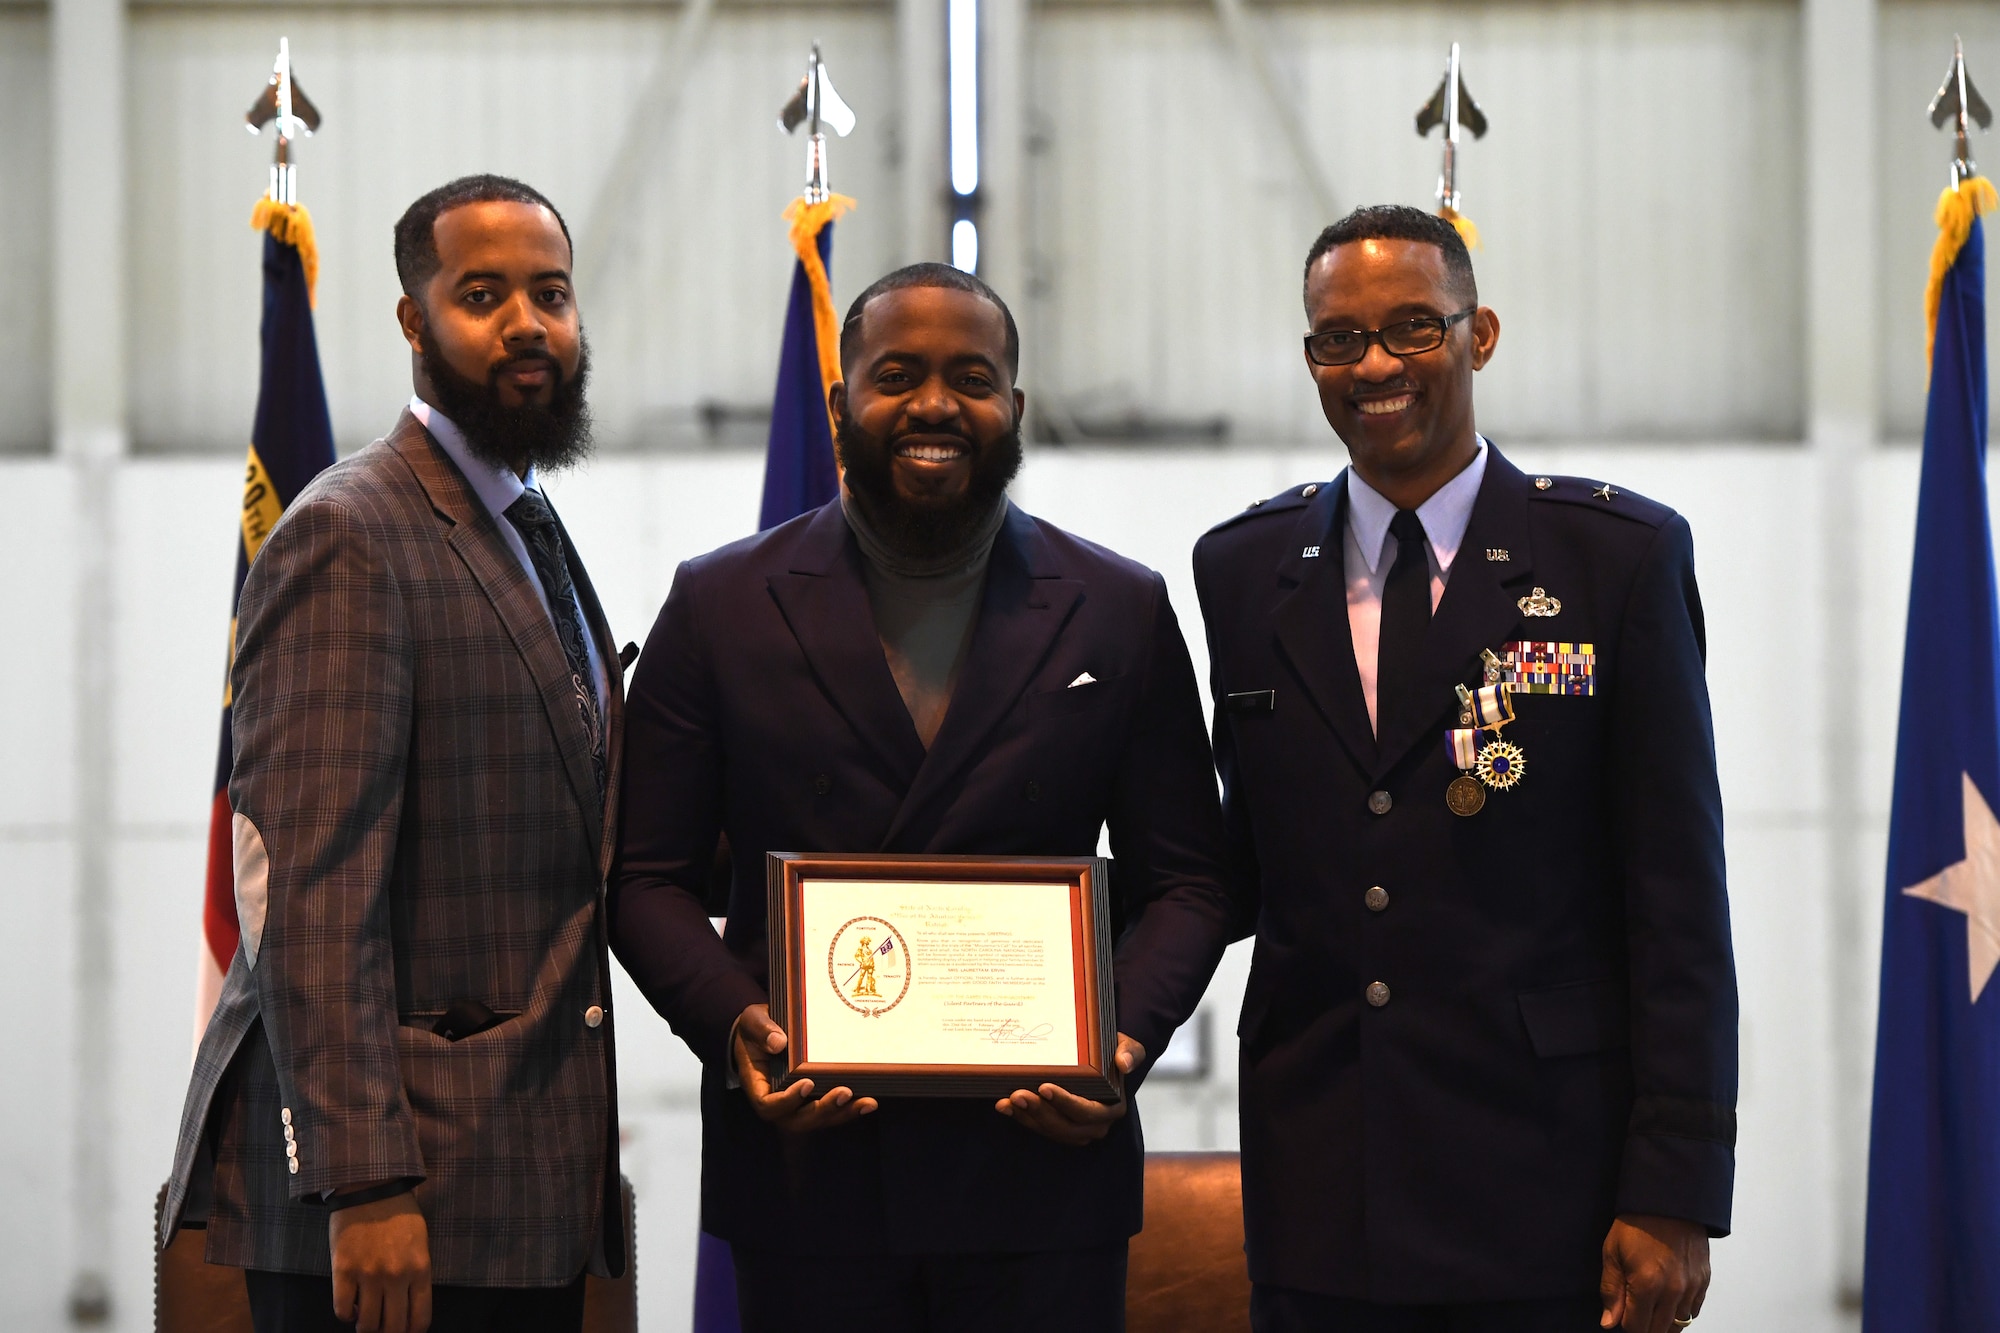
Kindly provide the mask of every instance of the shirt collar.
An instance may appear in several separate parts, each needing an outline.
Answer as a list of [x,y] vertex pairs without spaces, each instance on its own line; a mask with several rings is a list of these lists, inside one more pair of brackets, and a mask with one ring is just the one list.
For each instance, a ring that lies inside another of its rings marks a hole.
[[[1486,441],[1476,435],[1477,450],[1472,461],[1428,499],[1416,511],[1440,570],[1448,573],[1461,543],[1482,481],[1488,455]],[[1385,558],[1390,525],[1397,507],[1366,483],[1351,466],[1347,470],[1348,526],[1372,576]]]
[[506,467],[489,462],[474,454],[460,429],[440,411],[420,398],[413,395],[408,408],[456,465],[480,500],[496,520],[502,520],[508,508],[528,489],[540,490],[537,476],[532,465],[525,480]]

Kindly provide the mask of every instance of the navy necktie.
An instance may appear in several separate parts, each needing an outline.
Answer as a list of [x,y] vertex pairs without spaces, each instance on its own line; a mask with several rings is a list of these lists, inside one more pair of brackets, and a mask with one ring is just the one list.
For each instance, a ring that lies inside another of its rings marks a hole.
[[607,783],[607,767],[599,705],[586,640],[586,632],[565,557],[560,529],[551,507],[540,494],[530,488],[508,507],[504,514],[522,536],[547,599],[568,666],[579,715],[591,745],[593,771],[601,806]]
[[1430,576],[1425,530],[1415,510],[1398,510],[1391,522],[1390,531],[1397,541],[1396,557],[1385,582],[1380,615],[1376,679],[1378,738],[1390,734],[1393,725],[1411,720],[1408,715],[1416,710],[1415,683],[1425,637],[1432,614]]

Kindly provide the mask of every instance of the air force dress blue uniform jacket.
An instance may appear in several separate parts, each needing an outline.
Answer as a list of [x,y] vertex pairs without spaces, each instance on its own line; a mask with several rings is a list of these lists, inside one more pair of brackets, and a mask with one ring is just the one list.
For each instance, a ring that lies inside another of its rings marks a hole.
[[[862,557],[837,503],[683,565],[635,669],[628,708],[623,842],[609,897],[613,948],[649,1000],[704,1062],[703,1226],[739,1246],[796,1254],[937,1254],[1082,1248],[1121,1241],[1141,1228],[1141,1133],[1135,1107],[1100,1143],[1059,1146],[997,1114],[992,1100],[886,1100],[875,1113],[838,1128],[792,1137],[764,1124],[726,1079],[732,1026],[744,1007],[766,1001],[766,851],[1091,856],[1107,823],[1112,844],[1118,1027],[1156,1054],[1198,1002],[1230,931],[1220,811],[1193,667],[1159,575],[1011,508],[994,546],[981,608],[947,716],[926,752],[886,662],[863,582]],[[734,856],[726,932],[718,939],[701,905],[720,831]]]
[[[1594,1292],[1604,1237],[1615,1214],[1666,1214],[1727,1232],[1732,1194],[1737,1011],[1702,618],[1687,522],[1659,503],[1574,478],[1529,478],[1494,452],[1424,645],[1418,685],[1427,711],[1373,735],[1348,628],[1344,581],[1346,479],[1293,489],[1215,528],[1196,545],[1195,572],[1211,653],[1217,757],[1235,874],[1256,896],[1256,947],[1241,1018],[1241,1141],[1250,1274],[1256,1282],[1384,1303],[1486,1302]],[[1461,773],[1446,743],[1461,717],[1454,686],[1483,684],[1481,651],[1523,641],[1590,643],[1597,654],[1591,695],[1516,694],[1504,736],[1526,756],[1522,781],[1465,818],[1446,807],[1446,786]]]

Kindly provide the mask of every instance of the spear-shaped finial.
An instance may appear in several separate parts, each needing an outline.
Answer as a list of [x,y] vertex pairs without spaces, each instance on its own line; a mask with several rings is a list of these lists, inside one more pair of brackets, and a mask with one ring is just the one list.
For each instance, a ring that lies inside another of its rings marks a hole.
[[267,123],[276,126],[276,144],[267,197],[277,203],[294,206],[297,202],[296,167],[290,160],[290,146],[293,140],[313,134],[321,123],[320,114],[294,80],[287,38],[281,37],[277,58],[267,84],[246,114],[246,128],[256,136]]
[[[1420,137],[1427,136],[1431,129],[1442,124],[1444,128],[1441,172],[1437,192],[1440,213],[1457,224],[1463,221],[1459,212],[1461,197],[1456,175],[1456,157],[1461,127],[1470,129],[1475,138],[1482,138],[1487,129],[1486,117],[1463,84],[1459,43],[1453,42],[1450,47],[1446,68],[1437,89],[1416,114],[1415,127]],[[1471,228],[1468,221],[1459,228],[1465,232]],[[1476,242],[1476,231],[1467,240]]]
[[834,89],[821,58],[819,43],[812,44],[805,75],[796,91],[781,110],[779,120],[780,129],[789,134],[804,122],[808,127],[807,180],[804,195],[807,204],[819,204],[829,199],[824,127],[829,126],[842,138],[851,133],[856,123],[855,115]]
[[1943,83],[1927,110],[1934,127],[1943,128],[1949,123],[1954,123],[1955,151],[1952,173],[1953,184],[1977,175],[1977,168],[1970,155],[1969,128],[1975,122],[1983,131],[1992,124],[1992,113],[1966,72],[1962,39],[1955,35],[1953,60]]

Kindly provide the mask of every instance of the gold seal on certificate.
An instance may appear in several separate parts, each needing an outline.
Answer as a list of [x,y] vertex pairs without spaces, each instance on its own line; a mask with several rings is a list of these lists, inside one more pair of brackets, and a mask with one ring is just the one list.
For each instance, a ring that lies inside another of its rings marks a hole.
[[786,1082],[809,1076],[821,1090],[845,1085],[860,1095],[995,1096],[1049,1082],[1104,1101],[1122,1095],[1115,1065],[1106,861],[1096,858],[1005,858],[769,854],[768,861],[771,1010],[788,1035]]
[[861,916],[844,923],[835,933],[827,957],[827,979],[835,994],[850,1008],[866,1016],[877,1016],[895,1007],[908,991],[910,982],[909,951],[900,934],[891,924],[876,917]]

